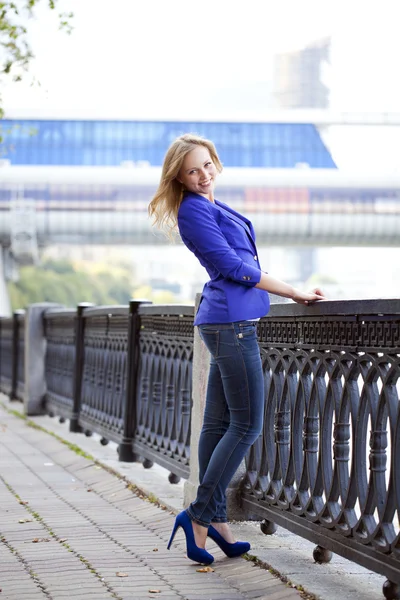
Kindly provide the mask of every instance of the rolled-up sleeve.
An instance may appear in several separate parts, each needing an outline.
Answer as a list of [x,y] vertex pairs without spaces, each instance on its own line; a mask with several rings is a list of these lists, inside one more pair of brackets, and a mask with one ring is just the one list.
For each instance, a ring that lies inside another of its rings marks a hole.
[[178,226],[181,237],[188,247],[193,246],[205,261],[213,265],[216,270],[220,272],[223,277],[237,282],[249,287],[253,287],[260,281],[261,275],[260,269],[242,260],[232,247],[228,243],[206,202],[186,200],[180,207],[178,215]]

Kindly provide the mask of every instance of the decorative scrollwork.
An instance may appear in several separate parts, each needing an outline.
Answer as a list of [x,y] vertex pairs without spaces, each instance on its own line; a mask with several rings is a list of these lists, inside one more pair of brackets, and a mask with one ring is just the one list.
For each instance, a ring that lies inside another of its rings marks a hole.
[[128,333],[128,310],[125,315],[104,314],[98,316],[94,315],[86,318],[85,331],[84,358],[81,403],[79,418],[79,423],[83,429],[96,431],[108,439],[119,441],[122,435],[123,428],[124,406],[126,394],[126,372]]
[[364,556],[362,564],[369,560],[372,568],[393,579],[393,567],[400,574],[400,530],[399,526],[400,504],[400,413],[399,408],[400,370],[399,315],[360,315],[289,317],[287,306],[285,317],[263,318],[259,325],[260,349],[263,363],[266,401],[263,434],[250,450],[247,459],[247,471],[242,490],[243,505],[270,521],[285,519],[286,527],[298,532],[300,527],[309,529],[310,539],[318,527],[318,539],[325,548],[337,551],[338,541],[345,538],[352,549],[346,555],[357,562],[362,553],[377,551],[386,555],[384,563],[391,572],[379,571],[378,562]]
[[6,394],[10,394],[12,383],[13,359],[13,318],[1,318],[0,321],[0,391]]
[[17,315],[18,322],[18,326],[17,330],[18,334],[17,345],[18,345],[17,354],[17,361],[16,384],[15,395],[19,400],[23,401],[24,396],[25,384],[25,314]]
[[134,450],[158,462],[176,474],[187,478],[189,474],[189,458],[193,347],[193,316],[153,315],[141,315],[141,327],[139,343],[140,349],[140,357],[137,394],[137,428],[135,436]]
[[49,319],[45,317],[44,322],[47,344],[45,362],[45,373],[47,389],[45,401],[47,411],[65,418],[71,418],[73,405],[73,391],[75,360],[75,349],[76,313],[72,312],[67,316],[59,316]]

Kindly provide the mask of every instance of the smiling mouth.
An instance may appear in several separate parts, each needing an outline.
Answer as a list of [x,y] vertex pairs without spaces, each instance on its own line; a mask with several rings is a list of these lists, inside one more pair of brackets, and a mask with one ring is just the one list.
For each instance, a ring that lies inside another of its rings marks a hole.
[[209,185],[211,182],[211,178],[209,181],[200,183],[200,186],[204,186],[202,187]]

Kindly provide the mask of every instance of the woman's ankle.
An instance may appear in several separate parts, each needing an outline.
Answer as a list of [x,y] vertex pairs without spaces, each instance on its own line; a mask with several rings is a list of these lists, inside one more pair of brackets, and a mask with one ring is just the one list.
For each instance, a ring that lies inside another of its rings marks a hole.
[[200,525],[194,521],[192,521],[192,526],[196,544],[199,548],[205,548],[206,541],[207,539],[207,534],[208,528]]
[[226,522],[212,522],[211,524],[225,540],[229,543],[235,543],[236,541],[235,537],[231,531],[229,524]]

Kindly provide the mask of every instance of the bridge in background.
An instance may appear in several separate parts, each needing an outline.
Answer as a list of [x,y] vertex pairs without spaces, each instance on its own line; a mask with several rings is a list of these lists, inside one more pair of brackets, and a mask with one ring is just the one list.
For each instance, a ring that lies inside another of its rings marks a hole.
[[[160,177],[160,167],[38,167],[0,167],[0,242],[3,247],[10,247],[14,256],[23,263],[24,255],[36,252],[41,246],[65,242],[72,243],[121,244],[136,245],[165,243],[165,236],[152,230],[147,213],[148,203],[154,192]],[[397,246],[400,242],[400,177],[358,177],[333,169],[266,169],[226,168],[218,180],[217,197],[248,216],[254,223],[259,245],[313,246],[326,245]]]
[[147,213],[148,203],[158,184],[163,156],[171,140],[185,131],[194,131],[214,140],[226,167],[218,182],[217,197],[248,216],[254,223],[259,245],[301,246],[312,247],[325,245],[398,246],[400,241],[400,176],[366,177],[339,171],[324,142],[324,129],[332,125],[400,125],[400,115],[356,115],[348,113],[333,114],[328,111],[286,111],[244,121],[208,120],[187,120],[151,121],[116,118],[107,119],[91,115],[70,116],[10,115],[0,125],[3,140],[0,172],[0,315],[6,302],[5,279],[12,278],[19,265],[36,263],[41,248],[53,243],[138,245],[167,243],[165,237],[151,229]]

